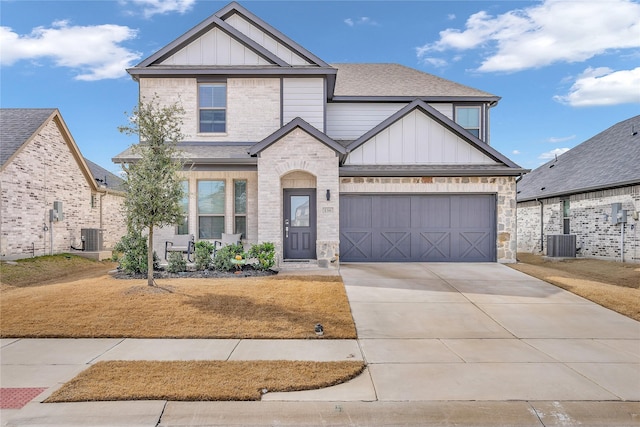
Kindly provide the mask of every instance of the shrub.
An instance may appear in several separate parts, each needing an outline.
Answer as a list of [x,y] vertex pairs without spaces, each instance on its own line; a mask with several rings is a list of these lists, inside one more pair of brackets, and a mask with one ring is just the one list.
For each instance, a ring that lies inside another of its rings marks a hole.
[[236,264],[232,263],[232,259],[235,259],[235,255],[239,255],[243,256],[243,249],[242,245],[236,244],[232,244],[223,247],[218,250],[215,255],[213,263],[216,270],[223,271],[231,271],[236,269]]
[[187,270],[187,264],[181,252],[170,252],[168,260],[167,271],[171,273],[176,273],[183,272]]
[[200,240],[195,245],[195,266],[197,270],[205,270],[209,268],[212,262],[211,256],[214,250],[214,246],[211,242],[204,240]]
[[[130,230],[115,246],[114,250],[122,254],[118,259],[120,268],[125,272],[131,274],[139,274],[147,272],[147,238],[140,232]],[[159,266],[159,258],[154,250],[153,259],[154,259],[153,268],[158,270]]]
[[264,243],[253,245],[248,252],[248,257],[257,260],[252,265],[255,269],[260,270],[267,270],[271,268],[275,263],[275,247],[273,243],[269,242],[262,242]]

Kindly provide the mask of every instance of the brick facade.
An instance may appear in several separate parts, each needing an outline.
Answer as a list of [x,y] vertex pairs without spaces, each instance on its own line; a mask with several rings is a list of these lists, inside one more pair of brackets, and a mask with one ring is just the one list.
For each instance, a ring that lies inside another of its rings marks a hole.
[[[113,194],[106,194],[94,191],[87,180],[92,178],[85,175],[68,141],[63,134],[63,127],[55,118],[48,122],[35,137],[21,149],[2,171],[0,179],[1,191],[1,222],[0,257],[9,260],[71,251],[71,246],[81,247],[81,228],[104,228],[105,246],[110,248],[124,232],[124,221],[120,211],[121,197]],[[49,212],[55,200],[63,203],[63,220],[50,223]],[[101,202],[105,212],[101,217]],[[92,207],[92,194],[95,202]]]
[[[570,206],[570,233],[576,235],[578,253],[580,257],[598,258],[621,261],[621,248],[622,228],[624,228],[624,262],[640,262],[640,235],[638,228],[640,221],[633,219],[632,212],[640,210],[640,185],[579,194],[568,197]],[[533,253],[541,253],[541,242],[540,203],[536,201],[518,202],[518,251]],[[546,235],[563,234],[563,216],[562,207],[564,198],[542,199],[544,248],[546,253]],[[628,211],[626,225],[612,225],[610,220],[612,203],[622,203],[622,209]]]
[[[320,142],[298,127],[261,152],[258,161],[258,207],[260,215],[258,221],[258,242],[269,241],[275,243],[278,262],[282,261],[283,247],[283,188],[300,188],[304,185],[311,185],[315,179],[317,210],[317,231],[316,252],[318,264],[322,266],[337,266],[336,255],[339,251],[339,215],[338,196],[339,192],[338,171],[339,158],[334,150]],[[334,195],[329,202],[325,199],[327,189]]]
[[496,242],[498,262],[507,263],[516,262],[516,211],[515,196],[516,188],[515,177],[387,177],[345,177],[340,179],[340,193],[413,193],[417,194],[440,193],[458,193],[495,194],[497,198],[497,207],[496,211],[497,219],[497,238]]
[[227,131],[222,134],[198,134],[198,81],[194,78],[140,78],[140,96],[142,100],[149,102],[156,94],[164,105],[178,103],[185,109],[185,115],[183,121],[182,131],[187,141],[229,141],[233,142],[250,141],[254,142],[263,139],[280,128],[280,94],[281,82],[279,78],[230,78],[226,80],[227,86],[227,109],[226,113]]

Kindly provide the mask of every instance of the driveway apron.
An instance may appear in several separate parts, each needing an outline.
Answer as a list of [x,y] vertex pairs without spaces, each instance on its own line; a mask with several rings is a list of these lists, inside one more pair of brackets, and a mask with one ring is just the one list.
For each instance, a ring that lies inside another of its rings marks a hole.
[[640,400],[640,323],[547,283],[496,263],[386,263],[368,264],[342,264],[341,270],[359,337],[359,341],[375,390],[377,401],[462,400],[564,400],[596,401],[607,400]]

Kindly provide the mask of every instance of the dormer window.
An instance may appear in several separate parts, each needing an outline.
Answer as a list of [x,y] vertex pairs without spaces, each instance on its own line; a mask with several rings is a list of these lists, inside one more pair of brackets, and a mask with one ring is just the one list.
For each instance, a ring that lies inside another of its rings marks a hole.
[[469,132],[476,137],[481,139],[481,110],[480,106],[457,106],[455,109],[455,122],[461,126]]
[[226,82],[213,82],[211,83],[200,83],[198,88],[199,94],[199,133],[226,133]]

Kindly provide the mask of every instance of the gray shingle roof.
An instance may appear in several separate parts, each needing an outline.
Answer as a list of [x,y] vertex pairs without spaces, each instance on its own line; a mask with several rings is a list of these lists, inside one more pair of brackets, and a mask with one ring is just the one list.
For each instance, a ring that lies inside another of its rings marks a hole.
[[[177,149],[181,151],[187,163],[191,162],[206,163],[225,163],[248,164],[257,164],[256,159],[251,157],[248,152],[253,143],[242,143],[238,142],[222,143],[194,142],[182,142],[178,144]],[[126,163],[137,160],[139,156],[133,153],[133,146],[111,159],[116,163]]]
[[519,182],[517,188],[518,193],[517,200],[522,201],[573,194],[588,191],[617,187],[636,183],[640,183],[640,115],[620,122],[591,138],[551,161],[539,167],[523,177]]
[[388,63],[340,63],[329,65],[338,69],[334,97],[443,97],[447,98],[456,97],[470,97],[493,98],[497,101],[500,98],[492,94],[457,83],[449,80],[398,64]]
[[124,191],[123,185],[124,181],[119,177],[84,157],[84,160],[88,167],[98,186],[99,187],[105,188],[118,191]]
[[23,144],[29,140],[40,127],[56,110],[52,108],[42,109],[16,108],[4,108],[0,110],[0,165],[4,166],[7,161],[18,151]]

